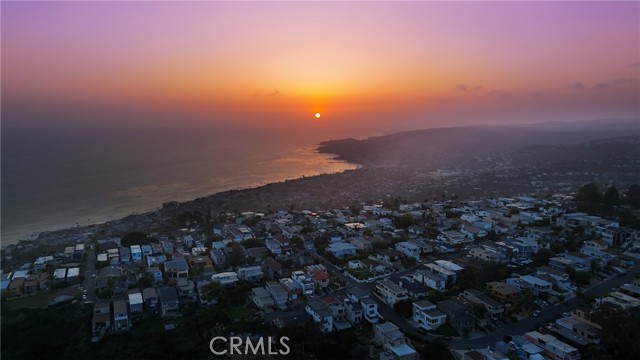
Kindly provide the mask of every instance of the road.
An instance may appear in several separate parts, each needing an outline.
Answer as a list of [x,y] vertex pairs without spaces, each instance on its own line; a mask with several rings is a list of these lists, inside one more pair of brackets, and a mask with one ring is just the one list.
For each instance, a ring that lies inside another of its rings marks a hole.
[[[493,345],[507,335],[512,335],[523,334],[537,327],[555,319],[558,315],[576,308],[581,304],[581,299],[574,296],[574,298],[543,310],[538,317],[530,317],[516,323],[509,324],[500,329],[481,338],[470,340],[469,339],[455,340],[448,342],[449,347],[455,349],[481,348]],[[614,276],[584,291],[584,295],[595,296],[603,295],[608,292],[613,288],[631,282],[634,276],[640,272],[640,267],[636,266],[628,269],[626,275],[622,276]]]

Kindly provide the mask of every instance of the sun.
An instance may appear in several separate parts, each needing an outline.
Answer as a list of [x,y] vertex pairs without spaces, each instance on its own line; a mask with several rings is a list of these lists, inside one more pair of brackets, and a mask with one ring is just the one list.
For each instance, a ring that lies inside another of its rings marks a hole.
[[321,115],[320,113],[315,113],[315,118],[318,119],[322,116]]

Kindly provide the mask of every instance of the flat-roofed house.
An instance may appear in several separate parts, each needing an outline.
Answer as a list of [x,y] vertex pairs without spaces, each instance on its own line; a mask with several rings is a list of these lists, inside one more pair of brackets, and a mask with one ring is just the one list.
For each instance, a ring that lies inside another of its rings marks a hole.
[[128,331],[131,326],[128,313],[127,304],[125,300],[114,300],[113,303],[113,307],[114,329],[116,331]]
[[140,292],[136,292],[128,294],[128,298],[130,310],[132,314],[139,313],[143,312],[143,305],[144,303],[142,295]]
[[99,341],[104,335],[109,333],[112,331],[111,318],[111,308],[110,303],[106,302],[99,302],[94,305],[94,309],[92,321],[92,341],[95,342]]
[[161,307],[161,316],[168,316],[173,314],[177,314],[179,309],[179,299],[178,294],[175,287],[162,287],[158,289],[158,294]]
[[396,302],[409,299],[408,293],[406,289],[395,283],[389,280],[388,279],[377,281],[375,290],[388,305],[393,306]]
[[417,323],[418,327],[427,330],[432,330],[437,328],[446,322],[446,314],[439,310],[437,310],[436,305],[432,303],[427,300],[422,300],[413,303],[413,307],[412,320]]
[[252,289],[250,296],[250,298],[255,305],[262,310],[273,307],[274,303],[273,299],[268,291],[263,287],[257,287]]

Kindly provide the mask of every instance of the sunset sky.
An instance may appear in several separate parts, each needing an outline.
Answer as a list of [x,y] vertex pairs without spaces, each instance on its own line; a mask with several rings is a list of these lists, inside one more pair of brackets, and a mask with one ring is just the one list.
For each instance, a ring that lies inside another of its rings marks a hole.
[[640,108],[640,2],[185,2],[2,2],[2,126],[23,127],[230,126],[289,128],[323,126],[329,128],[368,127],[386,129],[404,129],[480,123],[515,123],[639,116]]

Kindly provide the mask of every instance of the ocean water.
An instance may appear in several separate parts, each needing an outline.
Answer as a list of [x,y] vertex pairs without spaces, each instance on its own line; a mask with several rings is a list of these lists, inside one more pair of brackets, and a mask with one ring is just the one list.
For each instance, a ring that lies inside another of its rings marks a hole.
[[159,208],[163,202],[173,200],[184,201],[226,190],[253,187],[273,182],[325,173],[341,172],[356,167],[315,151],[317,144],[327,138],[317,134],[293,136],[282,133],[250,130],[136,130],[68,131],[3,129],[1,149],[1,240],[2,246],[35,236],[40,232],[102,222]]

